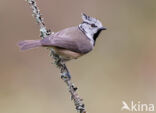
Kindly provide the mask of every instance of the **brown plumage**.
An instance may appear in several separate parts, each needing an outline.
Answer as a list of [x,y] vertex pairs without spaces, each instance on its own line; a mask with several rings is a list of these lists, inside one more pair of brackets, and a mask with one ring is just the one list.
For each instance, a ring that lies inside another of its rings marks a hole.
[[65,60],[75,59],[89,52],[93,49],[93,45],[91,43],[89,38],[77,27],[69,27],[71,28],[67,28],[45,38],[40,40],[26,40],[19,43],[21,50],[25,50],[37,47],[51,47],[55,50],[57,54],[61,55]]
[[67,60],[76,59],[81,56],[85,54],[86,54],[92,50],[98,37],[102,30],[106,30],[105,26],[104,28],[101,22],[95,18],[85,15],[87,14],[82,13],[82,18],[83,22],[77,26],[64,29],[40,40],[26,40],[19,43],[21,50],[25,50],[37,47],[46,47],[53,48],[58,55],[62,57],[65,61]]

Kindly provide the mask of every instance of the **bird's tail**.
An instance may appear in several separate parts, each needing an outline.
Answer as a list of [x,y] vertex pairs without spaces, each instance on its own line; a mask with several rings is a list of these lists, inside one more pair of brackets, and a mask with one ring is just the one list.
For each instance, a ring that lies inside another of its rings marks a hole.
[[39,47],[42,45],[40,40],[26,40],[19,42],[18,45],[22,51],[34,48]]

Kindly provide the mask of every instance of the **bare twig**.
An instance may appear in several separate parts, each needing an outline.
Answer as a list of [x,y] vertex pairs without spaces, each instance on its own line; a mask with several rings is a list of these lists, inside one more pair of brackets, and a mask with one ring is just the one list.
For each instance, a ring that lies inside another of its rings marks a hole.
[[[50,57],[51,55],[55,61],[56,66],[60,69],[62,81],[63,79],[64,81],[68,87],[69,91],[71,95],[71,98],[74,102],[76,109],[79,113],[86,113],[85,107],[83,102],[81,98],[80,98],[76,92],[77,89],[71,81],[71,77],[66,65],[65,64],[62,60],[59,55],[57,55],[53,49],[49,50],[51,51]],[[35,18],[37,23],[39,24],[40,28],[41,37],[43,38],[47,37],[51,34],[54,34],[54,32],[51,33],[51,31],[46,29],[43,19],[41,16],[39,9],[37,6],[36,1],[34,0],[27,0],[27,1],[32,9],[33,13],[33,15]]]

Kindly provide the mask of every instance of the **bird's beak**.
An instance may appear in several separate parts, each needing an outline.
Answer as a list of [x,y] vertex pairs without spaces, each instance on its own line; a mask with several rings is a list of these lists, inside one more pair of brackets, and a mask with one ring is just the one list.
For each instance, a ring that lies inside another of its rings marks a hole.
[[105,27],[101,27],[100,30],[107,30],[107,28]]

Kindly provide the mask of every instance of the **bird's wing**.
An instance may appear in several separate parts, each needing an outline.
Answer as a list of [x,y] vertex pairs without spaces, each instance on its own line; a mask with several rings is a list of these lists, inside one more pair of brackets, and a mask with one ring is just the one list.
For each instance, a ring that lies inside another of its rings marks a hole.
[[58,32],[55,34],[45,38],[41,40],[42,45],[45,46],[51,46],[63,48],[69,50],[80,53],[87,53],[92,50],[93,47],[90,42],[88,38],[76,27],[71,27],[73,28],[68,28],[59,32]]

